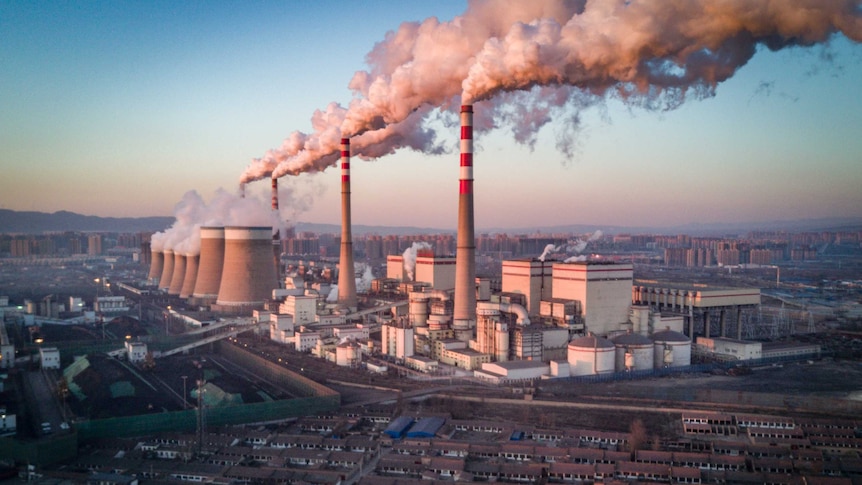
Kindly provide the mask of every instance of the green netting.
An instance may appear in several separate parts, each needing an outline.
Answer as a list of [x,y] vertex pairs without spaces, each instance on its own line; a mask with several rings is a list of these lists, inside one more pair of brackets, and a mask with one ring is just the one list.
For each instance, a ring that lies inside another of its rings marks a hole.
[[136,392],[134,387],[130,381],[118,381],[110,385],[110,390],[112,398],[125,397],[134,397]]
[[[207,382],[203,387],[203,405],[210,407],[215,407],[227,405],[242,404],[243,400],[241,395],[228,393],[213,383]],[[192,389],[191,394],[192,398],[196,400],[198,399],[198,389]]]
[[67,383],[71,383],[74,378],[90,366],[89,360],[85,357],[81,357],[77,359],[63,371],[63,375],[67,382]]
[[222,375],[218,370],[214,369],[210,369],[208,368],[209,369],[204,369],[204,379],[208,381],[214,380],[216,378]]
[[72,394],[80,401],[84,401],[87,397],[79,385],[71,381],[67,381],[67,387]]

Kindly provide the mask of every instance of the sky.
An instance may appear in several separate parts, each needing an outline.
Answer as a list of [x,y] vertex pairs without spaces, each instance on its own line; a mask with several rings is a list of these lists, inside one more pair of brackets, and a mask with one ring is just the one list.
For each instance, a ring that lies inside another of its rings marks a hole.
[[[5,1],[0,9],[0,209],[49,212],[67,210],[93,216],[170,216],[189,190],[209,200],[219,188],[235,193],[246,167],[295,131],[312,132],[311,114],[335,101],[346,107],[355,96],[348,86],[356,71],[369,70],[367,54],[403,23],[435,16],[444,23],[464,13],[466,1],[429,2],[345,1],[174,2]],[[862,217],[862,46],[838,34],[824,44],[773,51],[761,46],[749,61],[705,97],[690,97],[678,107],[645,107],[609,93],[583,109],[558,112],[528,146],[516,142],[508,126],[476,135],[474,164],[476,229],[577,224],[662,227],[693,223],[749,222],[832,217]],[[457,117],[451,106],[431,115],[439,143],[448,153],[434,155],[403,149],[375,160],[351,162],[353,224],[455,228],[459,166]],[[340,219],[340,171],[333,168],[280,178],[282,217],[296,222],[338,223]],[[269,180],[249,183],[245,192],[268,203]],[[561,132],[575,142],[570,154],[560,152],[554,143]],[[575,132],[566,121],[576,114],[580,124]]]

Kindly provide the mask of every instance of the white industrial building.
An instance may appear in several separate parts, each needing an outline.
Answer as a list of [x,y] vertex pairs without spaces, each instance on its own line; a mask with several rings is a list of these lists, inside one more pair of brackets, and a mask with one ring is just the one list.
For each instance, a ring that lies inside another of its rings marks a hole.
[[605,335],[618,329],[629,321],[629,311],[631,304],[633,273],[633,265],[628,263],[598,262],[584,261],[586,262],[556,263],[552,266],[553,275],[552,297],[580,301],[586,330],[599,335]]
[[381,353],[399,359],[404,359],[414,355],[414,328],[402,321],[394,321],[384,324],[381,328]]
[[762,358],[762,344],[759,342],[748,341],[721,337],[710,338],[706,337],[697,337],[696,343],[700,350],[727,360],[749,360]]
[[539,316],[542,301],[549,301],[553,298],[552,289],[552,269],[553,263],[535,259],[518,259],[514,260],[507,260],[502,262],[502,292],[519,293],[525,296],[525,306],[530,316]]
[[41,369],[60,369],[60,354],[59,350],[55,347],[42,347],[39,349],[40,355]]
[[143,362],[147,359],[148,348],[146,343],[138,341],[126,341],[124,344],[126,351],[128,361],[134,363]]

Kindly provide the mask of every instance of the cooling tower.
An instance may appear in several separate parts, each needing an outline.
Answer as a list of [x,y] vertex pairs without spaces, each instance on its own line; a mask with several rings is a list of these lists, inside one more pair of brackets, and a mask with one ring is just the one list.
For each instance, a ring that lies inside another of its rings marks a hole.
[[225,229],[221,227],[200,227],[200,233],[201,243],[197,276],[193,293],[194,298],[215,300],[218,295],[222,276],[225,248]]
[[170,285],[168,289],[168,295],[179,295],[182,289],[185,277],[186,265],[186,255],[174,252],[174,265]]
[[147,279],[154,282],[157,285],[161,274],[163,269],[164,257],[162,252],[157,250],[151,250],[151,264]]
[[460,172],[459,206],[457,236],[456,268],[454,299],[453,329],[458,340],[470,340],[476,320],[475,256],[474,215],[473,204],[473,135],[472,131],[473,119],[473,112],[472,105],[463,105],[461,109]]
[[179,294],[180,298],[189,298],[193,294],[196,283],[197,276],[199,265],[199,255],[186,255],[186,261],[185,276],[182,287]]
[[338,303],[340,307],[353,309],[357,307],[356,285],[355,278],[352,242],[351,229],[350,178],[350,142],[348,138],[342,138],[341,142],[342,180],[341,186],[342,190],[342,226],[338,284]]
[[175,261],[174,258],[173,250],[165,249],[163,252],[163,267],[159,281],[158,288],[167,291],[170,287],[172,281],[173,269]]
[[272,259],[272,226],[263,227],[224,227],[224,264],[216,302],[217,306],[238,307],[261,307],[270,296],[277,285],[275,270]]

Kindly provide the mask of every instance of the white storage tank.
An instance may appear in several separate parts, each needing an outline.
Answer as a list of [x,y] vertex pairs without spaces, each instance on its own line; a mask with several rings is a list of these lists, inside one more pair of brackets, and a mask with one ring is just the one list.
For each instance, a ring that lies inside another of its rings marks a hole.
[[574,339],[568,343],[567,358],[572,376],[591,375],[597,374],[612,373],[615,369],[615,345],[610,341],[603,338],[591,335]]
[[668,329],[653,333],[651,338],[654,343],[654,368],[687,366],[691,364],[691,340],[684,334]]
[[654,361],[654,342],[645,336],[635,333],[630,333],[613,337],[612,341],[616,348],[616,371],[653,369]]

